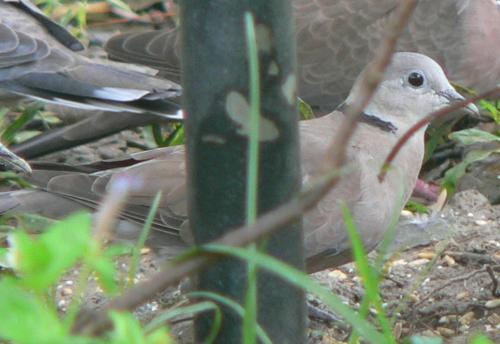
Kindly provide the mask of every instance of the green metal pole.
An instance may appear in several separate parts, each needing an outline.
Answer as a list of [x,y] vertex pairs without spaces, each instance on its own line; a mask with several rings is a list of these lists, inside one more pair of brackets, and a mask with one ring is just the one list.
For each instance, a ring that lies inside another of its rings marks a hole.
[[[181,5],[182,56],[183,70],[184,106],[186,117],[190,223],[196,243],[205,243],[217,238],[226,232],[245,223],[246,209],[246,178],[249,108],[249,70],[244,15],[250,11],[255,19],[259,56],[261,96],[261,118],[258,196],[258,210],[263,213],[290,199],[300,189],[300,175],[296,100],[295,93],[295,38],[292,26],[290,2],[285,0],[182,0]],[[305,339],[305,308],[304,293],[273,276],[259,270],[258,279],[258,322],[269,335],[274,343],[303,343]],[[231,259],[225,259],[201,272],[198,277],[198,289],[215,292],[237,301],[243,305],[247,280],[247,263]],[[299,268],[304,267],[302,236],[300,223],[295,223],[269,238],[265,246],[267,252]],[[218,343],[242,343],[242,318],[224,307],[223,323],[217,339]],[[195,321],[197,343],[202,341],[212,328],[211,314],[202,314]]]

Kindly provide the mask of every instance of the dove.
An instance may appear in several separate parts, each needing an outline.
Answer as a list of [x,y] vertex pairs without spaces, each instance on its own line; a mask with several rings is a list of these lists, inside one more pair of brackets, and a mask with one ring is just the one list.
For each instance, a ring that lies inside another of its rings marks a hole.
[[180,95],[180,86],[173,82],[135,71],[95,62],[77,52],[84,49],[83,45],[65,29],[51,20],[28,0],[1,0],[0,5],[0,95],[3,103],[15,102],[20,96],[83,109],[133,113],[137,115],[145,113],[164,118],[179,119],[178,108],[178,99]]
[[[336,108],[347,95],[356,77],[375,51],[384,32],[385,26],[398,4],[398,0],[332,0],[326,1],[304,0],[293,0],[296,28],[298,63],[298,82],[299,96],[312,106],[318,115],[326,114]],[[418,4],[405,32],[399,40],[398,50],[419,52],[430,56],[442,65],[452,80],[469,87],[477,87],[482,90],[493,88],[500,81],[500,62],[494,48],[500,41],[500,5],[490,0],[421,0]],[[115,36],[106,43],[105,48],[112,59],[141,64],[160,70],[160,75],[173,82],[181,82],[179,29],[168,28],[159,31],[131,32]],[[152,115],[136,117],[131,114],[110,113],[104,112],[71,125],[36,137],[13,147],[15,153],[31,159],[55,151],[68,148],[100,138],[134,126],[140,126],[157,121]],[[141,84],[148,85],[144,79]]]
[[[337,186],[310,211],[303,215],[303,225],[308,272],[313,272],[347,263],[352,259],[349,240],[342,219],[340,202],[344,202],[350,209],[366,249],[372,251],[381,240],[394,215],[399,213],[409,197],[417,179],[424,155],[424,128],[420,129],[404,146],[395,159],[384,181],[380,183],[377,176],[389,151],[408,129],[425,116],[463,98],[451,85],[439,64],[425,55],[408,52],[395,53],[378,88],[366,108],[352,138],[346,147],[347,165],[351,172],[342,177]],[[97,210],[103,197],[112,184],[121,178],[137,181],[142,186],[132,191],[120,216],[116,236],[121,239],[131,240],[137,237],[148,213],[150,205],[157,192],[161,190],[163,195],[148,242],[162,257],[171,258],[192,243],[187,212],[185,153],[183,146],[174,146],[136,153],[124,158],[77,166],[55,164],[33,163],[33,174],[28,178],[37,188],[0,193],[0,213],[31,212],[51,218],[59,218],[79,209]],[[346,118],[342,111],[335,111],[325,116],[300,123],[302,180],[305,186],[317,177],[330,141],[336,135],[340,122]],[[349,106],[359,87],[359,78],[344,103]],[[469,111],[478,111],[472,104]]]
[[[399,0],[292,0],[296,26],[299,96],[320,113],[326,113],[336,108],[348,94],[357,76],[373,55],[384,34],[384,30],[398,4]],[[491,0],[420,0],[417,5],[404,33],[398,40],[397,50],[418,52],[429,56],[445,67],[447,74],[451,80],[464,86],[477,88],[484,91],[494,88],[500,81],[500,61],[494,48],[500,44],[500,2]],[[104,48],[113,59],[146,65],[160,70],[163,76],[174,81],[181,80],[179,28],[168,28],[156,31],[122,33],[108,40]]]

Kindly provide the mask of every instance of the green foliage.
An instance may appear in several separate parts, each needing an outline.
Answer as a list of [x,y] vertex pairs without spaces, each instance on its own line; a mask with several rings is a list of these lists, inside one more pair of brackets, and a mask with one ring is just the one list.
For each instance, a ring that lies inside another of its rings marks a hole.
[[[38,292],[42,292],[54,284],[60,276],[76,263],[89,249],[91,219],[89,214],[78,214],[68,218],[66,221],[54,224],[50,230],[44,233],[34,240],[29,235],[22,231],[17,231],[13,233],[11,241],[12,249],[14,256],[14,265],[19,274],[24,277],[18,281],[23,286],[27,288]],[[71,235],[67,235],[70,231]]]
[[166,127],[169,130],[165,137],[164,132],[165,126],[160,124],[155,124],[148,126],[144,132],[146,141],[151,148],[156,146],[161,147],[180,145],[185,143],[185,133],[184,124],[180,123],[169,123]]
[[[72,33],[78,37],[84,37],[87,24],[87,4],[96,1],[86,1],[64,0],[39,0],[34,2],[43,9],[49,16],[53,16],[54,11],[64,5],[66,10],[63,15],[59,19],[59,23],[63,26],[68,27],[70,23],[75,25]],[[130,8],[125,1],[119,0],[106,0],[110,5],[130,14],[135,14]]]
[[[152,329],[146,332],[131,312],[112,312],[113,330],[106,334],[106,340],[99,338],[88,338],[71,334],[72,318],[79,308],[78,302],[74,302],[75,311],[68,311],[65,319],[60,319],[54,300],[49,295],[63,275],[80,263],[81,267],[80,275],[86,279],[93,273],[105,291],[114,292],[119,290],[116,282],[118,278],[114,263],[116,256],[124,253],[123,247],[113,246],[104,250],[91,238],[91,216],[87,213],[78,213],[53,224],[40,234],[34,237],[19,229],[10,234],[9,239],[11,247],[0,251],[0,259],[14,268],[15,276],[3,275],[0,281],[0,313],[2,317],[0,324],[0,339],[22,344],[41,343],[140,343],[148,344],[170,343],[171,340],[165,327]],[[79,298],[80,293],[76,293],[75,298]]]
[[482,108],[488,112],[497,125],[500,125],[500,102],[499,100],[495,101],[481,100],[480,99],[479,104]]
[[146,344],[167,344],[172,343],[171,339],[167,331],[164,327],[155,330],[149,334],[145,334],[141,325],[137,319],[130,312],[119,312],[113,311],[109,313],[114,325],[114,330],[109,337],[110,343],[123,343]]
[[2,315],[2,321],[0,321],[0,338],[18,343],[59,343],[65,334],[63,326],[58,319],[57,313],[53,307],[49,307],[42,299],[20,285],[18,281],[10,277],[4,277],[0,282],[0,311]]
[[[246,225],[254,224],[257,217],[258,199],[259,144],[260,110],[261,103],[260,94],[259,63],[257,49],[257,43],[254,18],[251,13],[247,12],[245,18],[247,49],[247,54],[249,62],[250,118],[250,136],[247,150],[246,191]],[[257,274],[258,270],[255,264],[249,263],[248,268],[247,289],[245,297],[245,315],[243,321],[243,342],[246,344],[252,344],[256,343],[257,335],[256,329],[257,321]],[[251,250],[257,250],[256,244],[249,245]]]
[[152,204],[147,218],[140,236],[133,250],[130,265],[128,277],[128,288],[133,284],[133,279],[136,274],[139,265],[140,259],[140,251],[144,246],[147,239],[161,200],[162,193],[160,190],[155,197]]
[[[496,147],[472,150],[468,153],[462,161],[446,172],[443,181],[443,186],[447,191],[449,195],[453,194],[457,186],[458,181],[465,173],[468,166],[473,163],[485,159],[494,153],[500,153],[500,147]],[[494,142],[500,142],[500,137],[477,129],[472,128],[452,133],[450,137],[454,140],[464,145],[469,145],[477,143]]]
[[8,127],[4,129],[1,135],[1,140],[7,145],[14,142],[17,134],[30,122],[34,119],[41,109],[40,105],[35,103],[34,105],[26,108],[18,118],[11,123]]
[[359,275],[362,279],[366,292],[367,304],[373,304],[377,313],[377,317],[382,328],[387,343],[396,343],[396,340],[392,334],[392,331],[381,300],[379,286],[379,275],[374,268],[370,265],[364,248],[362,239],[357,230],[352,216],[346,204],[344,202],[341,206],[345,225],[351,241],[354,256]]
[[307,103],[299,97],[298,99],[299,111],[300,114],[302,119],[306,120],[315,118],[315,116],[312,107]]
[[422,203],[411,200],[410,201],[409,200],[404,208],[414,213],[423,214],[427,214],[429,213],[429,209],[423,204]]
[[480,130],[475,128],[463,130],[454,132],[449,135],[451,139],[456,141],[464,145],[469,145],[477,143],[490,142],[500,142],[500,136],[491,134],[485,131]]
[[428,160],[439,146],[446,142],[446,137],[451,131],[453,127],[456,123],[455,121],[448,121],[436,127],[432,126],[428,128],[426,133],[428,138],[426,141],[425,148],[424,162]]
[[471,344],[493,344],[494,342],[485,336],[483,335],[476,335],[471,342]]

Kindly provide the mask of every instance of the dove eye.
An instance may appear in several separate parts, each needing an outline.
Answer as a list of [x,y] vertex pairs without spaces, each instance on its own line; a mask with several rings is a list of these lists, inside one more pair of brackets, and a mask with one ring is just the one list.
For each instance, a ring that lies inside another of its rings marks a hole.
[[418,72],[411,72],[408,76],[408,83],[413,86],[415,87],[419,87],[423,85],[425,80],[423,74]]

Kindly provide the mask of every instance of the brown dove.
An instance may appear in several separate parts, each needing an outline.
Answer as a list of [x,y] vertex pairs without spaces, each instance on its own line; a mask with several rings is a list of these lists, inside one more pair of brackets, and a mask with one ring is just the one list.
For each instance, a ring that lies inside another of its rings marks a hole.
[[[367,250],[373,250],[382,238],[394,214],[398,214],[409,197],[417,179],[424,152],[424,129],[419,130],[405,145],[395,160],[384,182],[380,183],[377,176],[385,158],[398,139],[414,124],[424,116],[453,102],[463,100],[450,84],[440,66],[430,58],[416,53],[396,53],[369,105],[364,110],[362,119],[346,149],[348,165],[352,172],[344,176],[336,187],[311,211],[304,215],[304,229],[308,272],[312,272],[346,263],[351,260],[350,245],[342,220],[339,202],[344,201],[350,209]],[[171,257],[191,243],[186,198],[185,154],[183,145],[147,151],[118,160],[73,167],[53,164],[45,166],[34,164],[34,171],[30,179],[37,188],[0,194],[0,212],[32,212],[52,218],[59,218],[79,209],[96,210],[102,198],[113,182],[125,177],[141,185],[128,199],[117,227],[117,237],[131,239],[137,237],[154,197],[160,189],[164,195],[148,243],[166,257]],[[301,161],[304,185],[308,184],[317,174],[330,140],[336,133],[345,115],[339,110],[328,115],[300,123]],[[356,82],[345,104],[349,105],[359,86]]]

